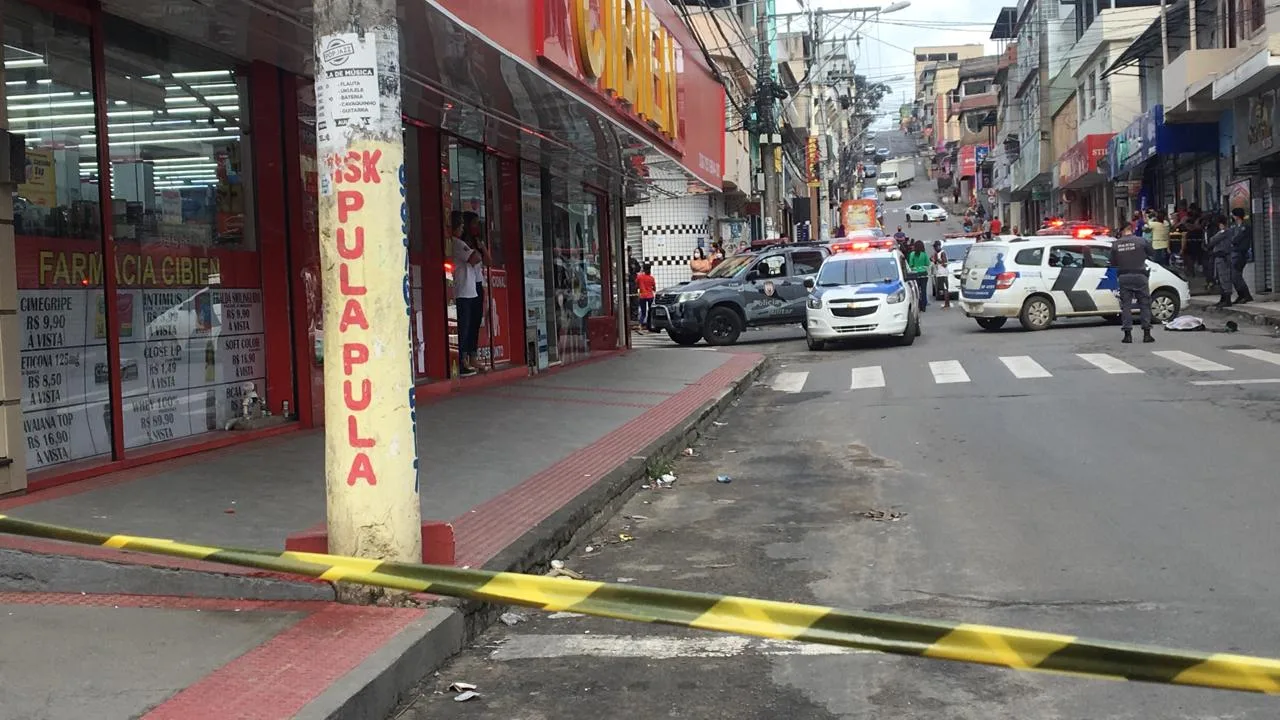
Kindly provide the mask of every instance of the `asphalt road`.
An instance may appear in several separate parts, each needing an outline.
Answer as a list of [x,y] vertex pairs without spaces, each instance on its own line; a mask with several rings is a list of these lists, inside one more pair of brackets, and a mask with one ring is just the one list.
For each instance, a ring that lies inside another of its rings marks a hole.
[[[798,328],[764,331],[745,349],[771,355],[770,369],[690,456],[675,463],[675,488],[640,491],[591,543],[565,554],[566,564],[592,579],[736,594],[1211,650],[1280,656],[1277,510],[1280,506],[1280,341],[1248,328],[1237,334],[1157,332],[1157,345],[1120,345],[1118,327],[1083,320],[1035,334],[1012,329],[987,334],[958,312],[932,306],[923,319],[924,335],[910,348],[871,341],[820,353],[807,352]],[[1276,700],[1217,691],[1087,680],[866,653],[829,653],[659,626],[527,613],[526,622],[497,626],[427,683],[400,719],[485,718],[508,720],[632,718],[932,718],[986,720],[997,718],[1276,718]],[[482,697],[460,704],[446,688],[453,680],[475,683]],[[855,368],[880,368],[884,387],[855,387]],[[898,522],[866,519],[868,510],[905,513]],[[914,229],[927,241],[943,228]],[[926,199],[924,182],[908,198]]]

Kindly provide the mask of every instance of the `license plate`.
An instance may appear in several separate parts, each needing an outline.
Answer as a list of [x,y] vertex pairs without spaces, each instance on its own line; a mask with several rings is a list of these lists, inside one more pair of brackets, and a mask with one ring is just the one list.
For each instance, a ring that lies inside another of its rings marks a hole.
[[979,303],[967,303],[964,305],[966,312],[976,313],[981,312],[983,308],[983,304]]

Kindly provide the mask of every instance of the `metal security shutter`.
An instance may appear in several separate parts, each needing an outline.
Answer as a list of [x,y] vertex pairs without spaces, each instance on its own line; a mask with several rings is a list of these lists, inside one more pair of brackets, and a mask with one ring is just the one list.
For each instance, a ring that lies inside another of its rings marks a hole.
[[[1266,189],[1262,194],[1263,205],[1261,214],[1262,222],[1255,222],[1255,254],[1256,291],[1261,292],[1273,292],[1276,286],[1275,282],[1277,270],[1277,246],[1280,242],[1280,230],[1277,226],[1276,210],[1280,203],[1280,185],[1275,178],[1265,178]],[[1256,233],[1260,225],[1266,232]]]

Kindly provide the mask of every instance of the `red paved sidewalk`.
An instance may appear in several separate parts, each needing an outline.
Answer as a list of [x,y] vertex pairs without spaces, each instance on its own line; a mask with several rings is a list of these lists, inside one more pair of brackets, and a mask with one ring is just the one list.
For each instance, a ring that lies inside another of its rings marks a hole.
[[[464,623],[456,608],[406,609],[349,607],[325,602],[275,602],[104,594],[7,593],[0,574],[0,614],[21,633],[0,633],[0,720],[24,718],[34,713],[49,719],[86,717],[85,709],[109,693],[109,706],[97,705],[92,716],[202,719],[314,717],[377,717],[395,701],[385,681],[406,676],[409,668],[419,677],[463,643]],[[487,393],[533,397],[535,403],[578,405],[575,401],[599,399],[599,382],[612,382],[606,403],[642,406],[609,411],[630,413],[630,418],[455,517],[459,565],[492,565],[501,552],[504,565],[555,552],[559,547],[531,548],[577,529],[564,527],[548,534],[548,524],[577,522],[557,513],[577,507],[572,517],[588,518],[602,508],[602,486],[611,483],[619,493],[627,486],[618,469],[636,466],[638,457],[676,441],[718,402],[721,406],[753,379],[763,360],[759,355],[720,353],[693,355],[657,350],[654,363],[637,366],[663,376],[660,364],[680,355],[712,362],[714,369],[670,389],[629,388],[606,367],[580,377],[556,376],[544,382],[522,381]],[[270,576],[194,562],[145,557],[104,549],[0,536],[0,561],[6,551],[73,553],[92,562],[148,563],[180,573],[206,572]],[[108,503],[112,497],[93,494],[129,485],[137,479],[105,478],[81,492],[77,502]],[[39,696],[41,672],[57,673],[60,668],[71,670],[78,683]],[[41,507],[39,494],[0,501],[0,512],[21,517]],[[381,678],[375,698],[359,695]],[[61,498],[71,498],[66,489],[51,491]]]

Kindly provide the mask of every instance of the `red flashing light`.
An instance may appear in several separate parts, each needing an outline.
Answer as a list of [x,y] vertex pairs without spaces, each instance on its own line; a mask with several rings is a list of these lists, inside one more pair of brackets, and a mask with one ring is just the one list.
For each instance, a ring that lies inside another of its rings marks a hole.
[[452,274],[454,266],[452,262],[446,261],[444,264],[444,269],[447,274]]
[[1010,288],[1013,284],[1017,277],[1017,272],[1004,272],[997,275],[996,280],[996,289],[1004,290]]
[[1074,235],[1077,239],[1083,239],[1092,237],[1095,233],[1095,229],[1090,227],[1075,228]]

